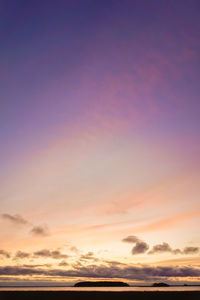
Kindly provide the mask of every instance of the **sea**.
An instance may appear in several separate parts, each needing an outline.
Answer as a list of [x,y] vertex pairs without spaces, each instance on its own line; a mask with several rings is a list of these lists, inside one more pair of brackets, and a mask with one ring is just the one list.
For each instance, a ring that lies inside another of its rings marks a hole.
[[179,286],[159,287],[130,287],[80,287],[65,287],[57,286],[49,287],[51,286],[45,287],[32,287],[25,287],[19,286],[21,287],[0,287],[0,291],[67,291],[83,291],[90,292],[88,291],[109,292],[107,291],[114,292],[121,292],[125,291],[129,292],[134,291],[152,291],[200,291],[200,286]]

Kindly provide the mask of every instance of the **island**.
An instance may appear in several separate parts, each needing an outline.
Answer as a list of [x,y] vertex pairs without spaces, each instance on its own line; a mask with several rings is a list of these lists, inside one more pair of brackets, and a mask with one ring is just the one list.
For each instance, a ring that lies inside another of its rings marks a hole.
[[129,285],[127,283],[115,281],[83,281],[85,282],[81,282],[75,283],[74,287],[128,287]]
[[155,283],[151,286],[154,287],[169,287],[169,285],[165,283],[161,282],[159,283]]

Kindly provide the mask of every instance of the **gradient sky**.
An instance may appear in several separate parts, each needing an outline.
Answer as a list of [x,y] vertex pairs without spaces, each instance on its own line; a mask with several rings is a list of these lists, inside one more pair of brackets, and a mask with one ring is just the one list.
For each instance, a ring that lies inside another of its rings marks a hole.
[[151,282],[158,280],[169,282],[199,282],[200,270],[200,203],[199,199],[200,167],[200,83],[200,2],[196,0],[100,0],[56,0],[31,1],[1,0],[0,5],[0,165],[0,271],[1,285],[17,283],[22,284],[73,282],[84,279],[109,279],[117,278],[134,283]]

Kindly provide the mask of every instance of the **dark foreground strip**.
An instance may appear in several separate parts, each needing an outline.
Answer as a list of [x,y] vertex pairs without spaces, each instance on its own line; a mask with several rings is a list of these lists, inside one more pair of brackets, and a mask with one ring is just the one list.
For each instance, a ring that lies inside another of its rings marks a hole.
[[52,291],[33,291],[35,292],[29,291],[0,291],[0,300],[69,300],[74,299],[79,300],[88,299],[86,300],[100,299],[107,300],[105,299],[114,300],[120,299],[127,300],[125,299],[140,300],[171,300],[175,299],[176,300],[192,300],[190,299],[200,300],[200,292],[193,292],[189,291],[183,292],[141,292],[93,292],[95,291],[87,292],[76,292],[56,291],[58,292]]

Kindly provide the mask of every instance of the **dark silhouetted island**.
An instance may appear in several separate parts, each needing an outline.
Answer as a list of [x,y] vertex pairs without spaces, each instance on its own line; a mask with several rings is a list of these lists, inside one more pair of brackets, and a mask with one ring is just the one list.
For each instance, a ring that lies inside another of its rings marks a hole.
[[159,283],[155,283],[151,286],[154,287],[168,287],[171,286],[165,283],[161,283],[163,282]]
[[88,281],[83,281],[85,282],[79,282],[74,285],[76,287],[123,287],[127,286],[128,287],[129,285],[127,283],[115,281],[90,281],[92,282]]

